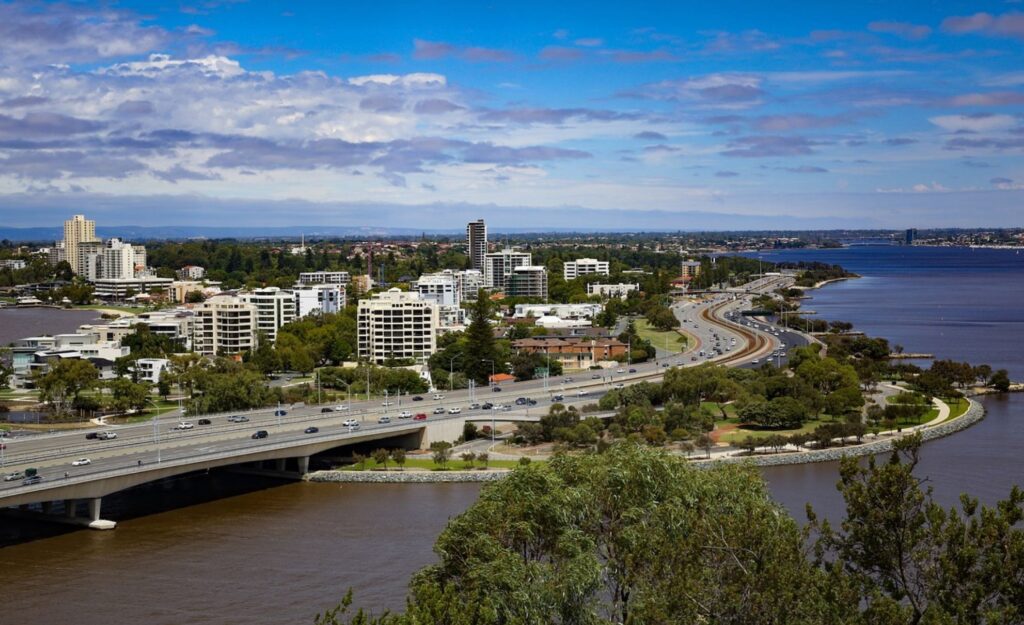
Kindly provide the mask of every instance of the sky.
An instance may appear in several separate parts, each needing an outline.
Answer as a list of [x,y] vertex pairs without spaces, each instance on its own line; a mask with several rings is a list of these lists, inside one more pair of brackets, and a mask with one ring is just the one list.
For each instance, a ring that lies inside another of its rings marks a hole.
[[1019,1],[965,2],[531,2],[270,2],[217,0],[169,2],[0,2],[0,224],[15,227],[53,226],[74,213],[84,213],[102,225],[357,226],[459,229],[467,218],[484,217],[494,227],[691,230],[737,227],[863,228],[1024,226],[1024,5]]

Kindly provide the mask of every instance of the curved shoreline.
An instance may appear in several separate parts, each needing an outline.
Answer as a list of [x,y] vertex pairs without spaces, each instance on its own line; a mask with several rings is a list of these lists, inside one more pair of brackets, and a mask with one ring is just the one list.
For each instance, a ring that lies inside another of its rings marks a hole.
[[[509,474],[510,470],[464,471],[423,471],[401,472],[359,471],[331,471],[315,471],[304,476],[305,481],[325,483],[415,483],[484,482],[499,480]],[[746,463],[760,467],[792,465],[839,461],[846,457],[859,457],[892,451],[894,442],[908,435],[843,447],[756,456],[734,456],[700,460],[691,460],[690,464],[697,467],[708,467],[723,463]],[[973,398],[966,398],[971,405],[961,416],[918,431],[926,442],[947,436],[970,427],[985,417],[985,408]]]

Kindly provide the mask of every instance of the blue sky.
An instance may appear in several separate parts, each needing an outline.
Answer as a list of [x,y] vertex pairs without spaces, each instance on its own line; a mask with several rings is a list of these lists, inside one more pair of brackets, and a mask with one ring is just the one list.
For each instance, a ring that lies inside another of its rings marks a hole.
[[84,212],[109,225],[322,225],[456,228],[468,216],[483,216],[496,226],[681,229],[763,227],[1022,226],[1024,220],[1024,4],[1017,2],[435,3],[211,2],[42,3],[0,2],[0,221],[12,226],[52,226],[71,212]]

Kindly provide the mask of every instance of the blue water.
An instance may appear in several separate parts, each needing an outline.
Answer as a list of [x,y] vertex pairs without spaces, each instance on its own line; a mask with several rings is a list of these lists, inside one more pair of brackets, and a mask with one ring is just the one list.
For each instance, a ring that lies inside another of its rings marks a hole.
[[[1024,379],[1024,255],[1013,250],[880,246],[857,246],[831,250],[779,250],[755,255],[771,261],[815,261],[841,265],[863,278],[834,283],[812,292],[803,305],[825,319],[848,321],[869,335],[883,337],[911,352],[929,352],[936,356],[1007,369],[1015,382]],[[988,505],[1006,496],[1013,484],[1024,485],[1024,462],[1020,461],[1024,443],[1024,393],[983,399],[987,418],[967,430],[925,445],[918,473],[934,486],[937,499],[945,505],[955,505],[959,494],[967,491]],[[769,468],[763,472],[775,497],[801,519],[807,502],[834,519],[842,516],[842,502],[834,487],[838,479],[836,463]]]

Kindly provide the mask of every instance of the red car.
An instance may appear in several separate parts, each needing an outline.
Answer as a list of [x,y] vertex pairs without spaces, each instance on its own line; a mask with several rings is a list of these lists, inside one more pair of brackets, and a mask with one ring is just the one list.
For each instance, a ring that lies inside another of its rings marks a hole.
[[427,418],[427,414],[423,413],[417,413],[413,418],[413,420],[426,420]]

